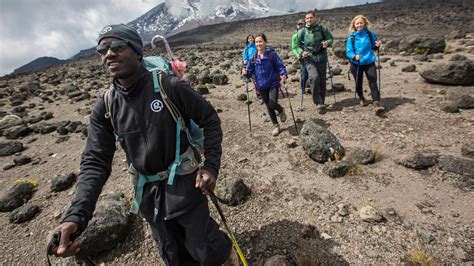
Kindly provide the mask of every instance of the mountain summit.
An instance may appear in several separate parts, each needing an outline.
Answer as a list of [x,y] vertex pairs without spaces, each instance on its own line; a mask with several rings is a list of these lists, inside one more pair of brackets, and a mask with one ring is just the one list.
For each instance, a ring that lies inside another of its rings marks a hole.
[[276,9],[267,5],[269,1],[261,0],[236,0],[227,2],[224,4],[209,3],[209,1],[193,0],[182,0],[173,2],[169,1],[160,4],[135,20],[127,23],[140,33],[145,42],[149,41],[153,35],[158,34],[167,36],[191,29],[196,28],[200,26],[240,20],[286,14],[294,12],[296,10],[290,10]]

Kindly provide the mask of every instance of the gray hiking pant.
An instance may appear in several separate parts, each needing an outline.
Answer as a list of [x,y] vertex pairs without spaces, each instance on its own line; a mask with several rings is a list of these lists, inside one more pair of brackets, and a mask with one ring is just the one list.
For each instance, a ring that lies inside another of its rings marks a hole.
[[325,100],[326,88],[326,62],[315,62],[307,60],[306,66],[308,74],[308,77],[311,83],[311,90],[314,104],[319,105],[324,104]]

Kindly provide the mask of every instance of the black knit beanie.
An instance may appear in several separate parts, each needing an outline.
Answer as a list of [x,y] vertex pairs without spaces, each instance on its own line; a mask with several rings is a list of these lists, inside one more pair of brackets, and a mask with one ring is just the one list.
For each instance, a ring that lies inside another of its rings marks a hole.
[[131,27],[127,25],[123,24],[117,24],[115,25],[110,25],[105,27],[100,31],[98,39],[99,44],[102,39],[109,37],[114,37],[129,42],[132,47],[139,55],[143,56],[143,45],[142,40],[137,31]]

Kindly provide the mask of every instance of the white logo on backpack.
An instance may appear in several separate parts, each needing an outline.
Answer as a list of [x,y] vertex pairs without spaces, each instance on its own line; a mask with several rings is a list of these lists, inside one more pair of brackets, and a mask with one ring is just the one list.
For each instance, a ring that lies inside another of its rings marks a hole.
[[152,101],[150,106],[152,111],[155,112],[160,112],[163,108],[163,103],[159,100],[155,100],[153,101]]

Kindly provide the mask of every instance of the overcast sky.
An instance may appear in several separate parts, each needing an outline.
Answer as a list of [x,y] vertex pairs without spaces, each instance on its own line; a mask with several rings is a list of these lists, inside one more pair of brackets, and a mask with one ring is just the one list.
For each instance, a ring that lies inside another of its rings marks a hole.
[[[62,59],[70,58],[82,49],[88,48],[93,46],[100,30],[107,24],[127,23],[137,18],[165,0],[0,0],[0,76],[10,73],[15,69],[39,57],[50,56]],[[367,0],[350,0],[346,1],[338,0],[317,1],[313,0],[267,0],[273,6],[279,6],[283,9],[290,10],[296,8],[300,11],[316,8],[321,9],[365,3]],[[166,0],[170,5],[170,10],[177,14],[180,10],[180,0]],[[206,6],[212,7],[227,2],[223,0],[200,0],[206,2]]]

